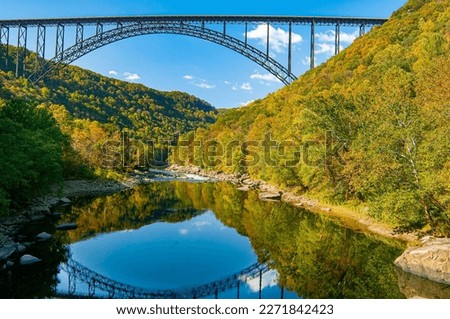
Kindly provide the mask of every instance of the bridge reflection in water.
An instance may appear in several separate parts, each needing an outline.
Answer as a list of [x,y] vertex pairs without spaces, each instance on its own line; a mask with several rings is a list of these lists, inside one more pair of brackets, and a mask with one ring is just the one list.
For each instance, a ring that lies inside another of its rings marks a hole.
[[[225,278],[209,283],[185,289],[175,290],[156,290],[146,289],[122,283],[106,277],[84,266],[70,257],[67,262],[61,265],[61,269],[67,276],[67,287],[65,291],[57,290],[56,295],[60,297],[69,298],[112,298],[165,299],[190,299],[203,298],[213,296],[217,299],[220,293],[235,289],[236,293],[235,298],[241,298],[241,289],[243,285],[258,282],[258,297],[262,299],[263,281],[263,276],[273,271],[265,264],[256,263],[240,271]],[[284,298],[284,290],[281,286],[280,291],[280,298]]]

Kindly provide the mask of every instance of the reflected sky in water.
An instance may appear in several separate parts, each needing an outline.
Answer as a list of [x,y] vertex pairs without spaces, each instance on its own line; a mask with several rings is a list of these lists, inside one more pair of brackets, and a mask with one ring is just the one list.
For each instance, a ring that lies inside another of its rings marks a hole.
[[[241,271],[257,262],[268,263],[270,270],[261,277],[247,278],[241,277],[239,298],[258,298],[261,292],[261,298],[299,298],[401,298],[405,296],[398,287],[396,270],[392,261],[403,251],[403,246],[397,243],[384,242],[341,226],[335,221],[325,216],[294,207],[282,202],[266,202],[259,200],[257,192],[242,192],[230,183],[159,182],[137,187],[128,191],[75,204],[72,211],[63,216],[64,221],[78,223],[79,229],[67,233],[68,246],[73,259],[87,268],[115,281],[144,289],[184,290],[226,278]],[[237,298],[238,291],[234,288],[218,294],[220,298]],[[61,272],[59,289],[67,290],[67,275]],[[86,290],[80,282],[78,288]]]
[[116,281],[148,289],[177,289],[191,287],[215,281],[233,274],[257,262],[257,258],[252,248],[248,238],[238,234],[236,230],[226,226],[216,218],[213,212],[208,211],[187,221],[172,224],[160,222],[145,226],[135,230],[127,230],[104,234],[100,234],[93,238],[75,243],[70,245],[70,251],[73,259],[90,269]]

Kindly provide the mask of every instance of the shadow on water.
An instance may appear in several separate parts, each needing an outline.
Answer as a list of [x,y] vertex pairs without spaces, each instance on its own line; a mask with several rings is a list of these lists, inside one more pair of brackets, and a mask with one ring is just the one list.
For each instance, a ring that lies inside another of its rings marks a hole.
[[[417,296],[437,298],[449,298],[448,291],[435,283],[399,272],[392,263],[405,247],[395,242],[383,242],[364,234],[344,228],[328,217],[311,213],[306,210],[293,207],[281,202],[268,202],[260,201],[256,192],[243,192],[236,189],[234,185],[220,182],[214,183],[161,182],[137,187],[131,190],[108,196],[77,201],[62,215],[62,222],[77,222],[78,229],[63,233],[56,232],[51,241],[35,246],[35,253],[44,260],[41,264],[25,268],[17,267],[1,274],[0,286],[3,298],[52,297],[58,284],[59,265],[67,261],[66,248],[70,245],[89,240],[100,234],[142,229],[151,225],[182,223],[200,217],[210,210],[223,225],[235,229],[238,234],[248,238],[257,260],[261,264],[267,264],[276,278],[276,283],[299,296],[307,298],[401,298]],[[236,292],[222,291],[219,297],[236,299]],[[258,298],[258,294],[254,292],[248,298]],[[272,297],[279,298],[279,291]]]

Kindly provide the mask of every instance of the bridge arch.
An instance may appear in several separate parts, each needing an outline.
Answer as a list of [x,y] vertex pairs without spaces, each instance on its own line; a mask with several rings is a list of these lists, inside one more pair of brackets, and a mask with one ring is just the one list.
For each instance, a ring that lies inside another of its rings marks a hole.
[[281,64],[260,50],[249,44],[225,33],[219,32],[205,27],[187,23],[179,22],[154,22],[138,23],[122,26],[103,32],[97,34],[81,41],[70,47],[62,51],[52,59],[46,62],[37,70],[31,74],[30,79],[35,83],[56,68],[60,67],[62,62],[64,64],[69,64],[81,57],[99,48],[118,41],[129,38],[143,35],[156,34],[175,34],[189,36],[201,39],[224,46],[244,56],[258,64],[272,74],[286,85],[293,81],[297,78]]

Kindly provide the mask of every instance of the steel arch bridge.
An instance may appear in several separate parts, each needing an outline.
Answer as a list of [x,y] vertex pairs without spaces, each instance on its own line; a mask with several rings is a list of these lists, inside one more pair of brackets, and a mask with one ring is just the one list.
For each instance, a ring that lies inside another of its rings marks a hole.
[[[297,78],[292,72],[292,31],[293,25],[309,25],[311,30],[310,47],[310,68],[315,67],[315,26],[335,26],[335,54],[339,54],[340,46],[340,27],[345,26],[358,27],[360,36],[364,34],[367,28],[383,24],[387,19],[367,18],[324,17],[274,16],[136,16],[134,17],[117,17],[42,19],[10,20],[0,20],[0,67],[6,67],[14,59],[17,77],[27,75],[35,83],[53,70],[70,63],[83,56],[101,47],[120,40],[141,35],[156,34],[176,34],[198,38],[224,46],[250,59],[268,71],[285,84],[290,83]],[[287,65],[284,65],[270,56],[270,26],[275,24],[288,30],[288,52]],[[248,43],[248,26],[262,24],[267,26],[265,52],[256,48]],[[36,29],[36,38],[35,51],[36,55],[34,69],[25,71],[24,63],[27,53],[28,30]],[[56,34],[54,42],[55,48],[55,55],[49,60],[45,60],[45,53],[47,45],[47,30],[53,28]],[[243,40],[227,33],[228,24],[243,25]],[[17,36],[17,50],[14,58],[9,55],[10,36],[13,29]],[[75,34],[73,46],[65,47],[66,31],[72,27]],[[95,28],[95,33],[89,37],[84,36],[88,27]]]

